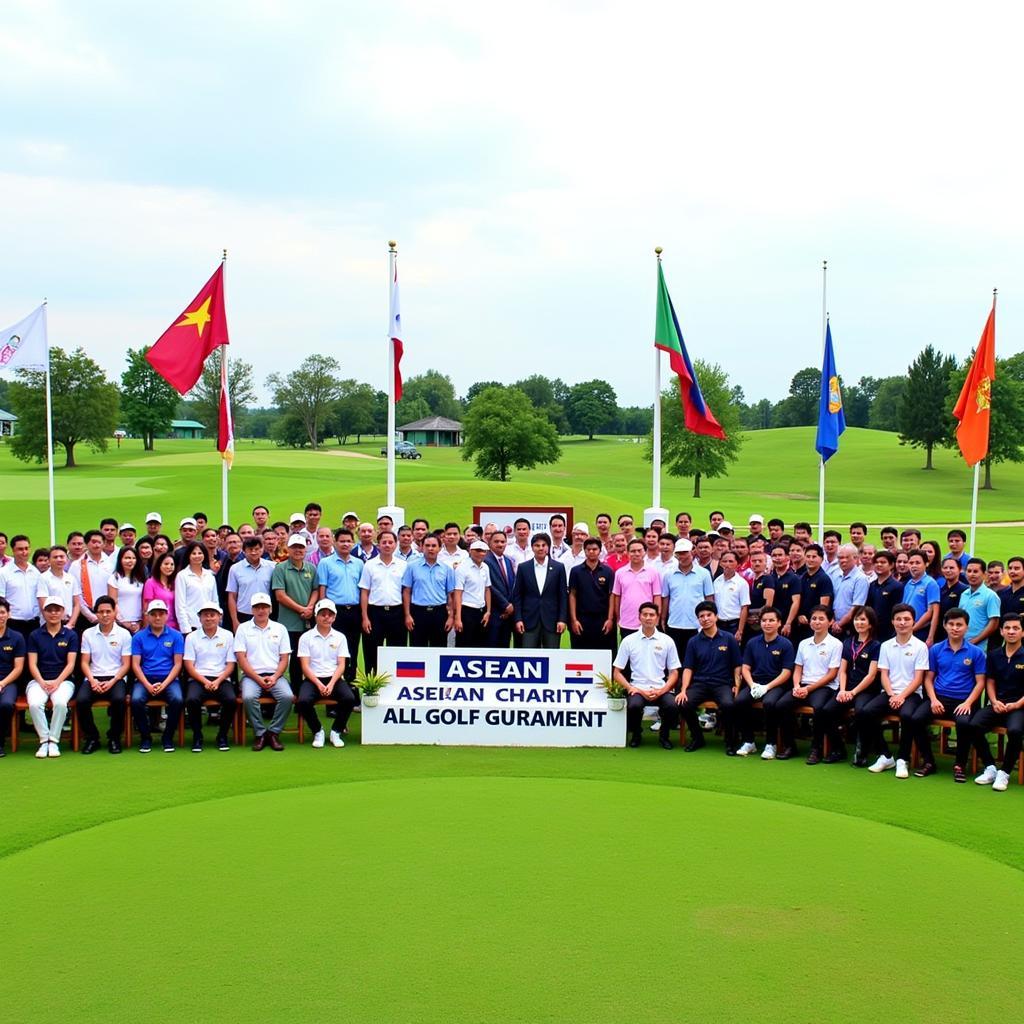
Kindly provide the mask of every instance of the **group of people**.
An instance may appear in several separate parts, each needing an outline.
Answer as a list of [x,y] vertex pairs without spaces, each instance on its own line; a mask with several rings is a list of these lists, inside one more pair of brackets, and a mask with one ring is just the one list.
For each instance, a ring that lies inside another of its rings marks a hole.
[[[1005,791],[1020,754],[1024,720],[1024,656],[1021,652],[1024,557],[986,562],[967,553],[964,531],[949,530],[944,548],[915,529],[882,528],[876,545],[864,523],[851,523],[846,537],[830,528],[816,542],[810,525],[751,515],[740,532],[717,510],[704,530],[685,512],[638,530],[633,515],[598,514],[594,528],[555,513],[542,531],[521,517],[507,530],[492,524],[432,528],[425,518],[397,526],[387,514],[371,523],[348,511],[336,529],[321,525],[322,506],[312,501],[284,523],[256,505],[250,523],[213,527],[201,513],[181,519],[175,540],[165,533],[160,513],[149,513],[142,531],[111,518],[61,544],[33,551],[28,536],[0,534],[0,745],[9,733],[17,697],[23,692],[39,739],[38,757],[55,757],[72,696],[88,755],[102,748],[92,705],[109,705],[108,751],[118,753],[129,706],[143,753],[152,749],[153,704],[165,708],[162,749],[172,752],[181,714],[186,713],[195,752],[203,750],[203,706],[219,724],[215,745],[225,750],[239,697],[255,735],[254,749],[282,749],[281,731],[294,706],[312,731],[314,746],[343,746],[348,718],[358,702],[355,668],[361,652],[365,672],[376,672],[379,646],[558,648],[565,633],[574,648],[610,650],[616,679],[626,690],[629,745],[639,746],[646,715],[667,750],[681,716],[688,728],[687,752],[704,746],[705,705],[713,705],[729,755],[754,755],[757,713],[764,715],[763,760],[795,757],[798,714],[812,716],[808,764],[846,762],[853,744],[853,765],[907,779],[916,743],[920,777],[936,772],[930,737],[934,719],[952,720],[956,733],[955,780],[963,783],[972,748],[984,768],[975,781]],[[885,719],[899,716],[899,746],[894,758],[883,734]],[[997,765],[987,736],[998,726],[1006,730],[1005,754]],[[316,710],[322,698],[337,702],[326,729]]]

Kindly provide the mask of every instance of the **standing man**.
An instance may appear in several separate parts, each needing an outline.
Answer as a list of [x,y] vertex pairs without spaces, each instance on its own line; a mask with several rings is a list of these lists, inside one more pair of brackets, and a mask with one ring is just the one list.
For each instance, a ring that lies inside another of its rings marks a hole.
[[324,558],[328,558],[334,553],[333,534],[330,528],[325,526],[319,526],[314,537],[315,546],[309,553],[309,560],[314,566],[318,566],[320,561]]
[[967,560],[965,572],[968,589],[961,594],[959,601],[959,607],[968,613],[969,619],[967,638],[969,642],[987,648],[990,638],[997,636],[1001,608],[999,596],[984,584],[986,564],[982,558],[972,557]]
[[616,572],[613,587],[612,614],[619,626],[620,640],[640,627],[639,608],[642,603],[649,602],[661,609],[661,577],[659,571],[645,566],[645,546],[641,540],[635,538],[628,544],[629,564]]
[[530,524],[528,519],[521,517],[515,520],[513,526],[514,541],[507,546],[506,553],[518,566],[532,558],[532,552],[530,544]]
[[601,543],[599,539],[588,537],[583,546],[585,558],[583,563],[572,568],[569,572],[568,606],[570,630],[570,646],[575,649],[614,649],[614,619],[612,609],[612,592],[615,576],[610,568],[600,562]]
[[604,556],[604,562],[615,572],[629,564],[629,557],[627,551],[627,541],[624,533],[617,533],[612,536],[611,540],[612,546],[610,551]]
[[608,513],[599,513],[595,519],[595,526],[598,538],[601,542],[602,548],[602,558],[605,559],[612,549],[611,517]]
[[[379,646],[383,645],[405,647],[408,641],[402,602],[402,584],[407,563],[397,557],[397,537],[392,530],[382,530],[378,538],[380,554],[363,565],[359,583],[363,652],[365,667],[368,672],[376,672]],[[334,622],[333,614],[330,623]]]
[[[25,535],[19,534],[12,537],[10,545],[14,561],[0,572],[0,596],[5,597],[11,607],[8,627],[21,634],[26,640],[40,626],[40,607],[36,596],[41,573],[30,562],[30,539]],[[59,594],[62,607],[66,607],[63,594]]]
[[460,545],[461,533],[459,525],[454,522],[448,522],[445,526],[442,538],[442,545],[438,555],[438,561],[449,567],[454,573],[460,565],[468,559],[467,550]]
[[358,531],[358,546],[354,548],[353,555],[363,562],[375,557],[379,554],[379,550],[374,541],[375,528],[372,523],[364,522],[359,524]]
[[335,555],[322,559],[317,568],[317,581],[320,599],[329,598],[335,605],[338,613],[333,626],[345,636],[349,651],[346,663],[345,680],[351,685],[355,678],[362,624],[361,600],[359,587],[364,563],[352,553],[354,535],[350,529],[344,526],[335,531]]
[[693,545],[690,540],[682,538],[675,543],[676,571],[663,577],[665,594],[662,604],[662,625],[675,644],[681,665],[684,661],[687,645],[700,629],[695,610],[700,603],[714,599],[714,588],[710,572],[694,563]]
[[[671,732],[677,719],[677,707],[672,692],[678,680],[680,665],[675,646],[667,635],[656,629],[661,612],[653,602],[645,602],[639,610],[640,630],[627,636],[620,647],[613,664],[614,679],[627,688],[627,728],[630,734],[629,746],[635,748],[641,744],[643,714],[648,707],[656,707],[660,722],[660,745],[667,750],[672,749]],[[630,680],[626,679],[623,670],[628,666],[630,670]]]
[[720,630],[733,635],[738,644],[742,642],[750,603],[749,587],[746,581],[737,571],[737,556],[731,551],[726,551],[721,556],[719,564],[723,572],[714,581],[714,598],[719,618],[718,625]]
[[437,537],[429,534],[424,540],[423,561],[406,563],[402,584],[403,608],[406,627],[410,632],[412,646],[447,647],[447,632],[452,628],[454,618],[453,611],[455,578],[453,570],[439,561],[440,543]]
[[999,592],[1001,611],[1001,616],[1011,613],[1019,614],[1024,613],[1024,557],[1018,556],[1011,556],[1007,562],[1007,573],[1010,581],[1009,586]]
[[145,524],[147,535],[151,540],[155,539],[162,531],[162,516],[157,512],[149,512],[145,518]]
[[489,547],[481,540],[473,540],[469,548],[470,559],[462,563],[455,571],[455,583],[453,592],[454,614],[454,628],[456,632],[456,647],[485,647],[486,632],[491,612],[491,587],[488,567],[483,563]]
[[288,561],[277,564],[272,571],[271,588],[278,605],[278,623],[288,631],[292,656],[289,677],[294,695],[298,693],[302,680],[302,672],[297,653],[298,641],[313,621],[314,609],[318,599],[317,570],[307,559],[306,537],[296,532],[288,538]]
[[589,528],[587,524],[578,522],[574,525],[571,535],[571,546],[559,559],[565,568],[567,575],[571,573],[572,568],[583,563],[586,557],[583,548],[584,543],[589,535]]
[[684,750],[691,753],[706,745],[698,719],[699,705],[706,701],[715,701],[725,732],[725,751],[728,756],[736,755],[734,727],[735,698],[740,686],[742,658],[738,644],[733,637],[718,630],[715,605],[709,601],[702,601],[695,609],[701,631],[688,642],[682,663],[683,669],[681,691],[675,699],[688,726],[690,738]]
[[[355,692],[344,679],[348,647],[344,635],[331,627],[335,617],[333,602],[329,599],[321,599],[316,606],[316,626],[301,636],[299,643],[299,659],[302,667],[303,679],[298,696],[297,710],[313,733],[312,747],[320,749],[325,745],[325,733],[315,709],[316,701],[323,699],[335,700],[337,706],[334,725],[329,734],[329,741],[332,747],[341,748],[345,745],[342,735],[352,712],[358,702]],[[395,538],[391,531],[386,531],[394,543]]]
[[[284,750],[280,735],[290,715],[295,697],[289,684],[282,679],[289,666],[291,649],[287,631],[280,625],[270,620],[271,599],[269,594],[259,593],[252,596],[253,617],[239,627],[234,640],[234,648],[238,665],[242,673],[242,699],[254,733],[253,751],[262,750],[268,743],[274,751]],[[265,727],[260,699],[264,696],[272,697],[275,703],[270,728]]]
[[127,695],[126,682],[131,667],[132,637],[128,630],[116,624],[116,608],[114,600],[107,595],[103,595],[94,602],[98,624],[83,631],[80,643],[82,677],[76,693],[76,707],[79,725],[85,740],[82,750],[83,755],[89,755],[100,749],[100,735],[94,720],[93,705],[95,701],[109,701],[109,727],[107,733],[107,749],[112,754],[122,753],[121,740],[124,734]]
[[860,567],[857,549],[853,544],[844,544],[839,547],[837,555],[839,564],[840,576],[834,583],[834,596],[833,607],[835,619],[830,627],[834,635],[841,638],[846,636],[851,627],[853,608],[866,604],[869,584]]
[[567,525],[565,516],[560,513],[554,513],[549,520],[549,528],[551,539],[550,557],[558,561],[562,561],[564,556],[569,552],[570,546],[566,541]]
[[903,586],[903,601],[913,607],[915,615],[914,635],[923,640],[930,649],[934,643],[937,631],[939,600],[940,600],[938,583],[926,573],[927,559],[925,552],[920,549],[914,549],[910,554],[908,561],[911,577]]
[[[60,757],[59,743],[69,704],[75,690],[73,675],[79,652],[79,639],[74,631],[61,624],[65,610],[62,598],[53,596],[46,599],[43,609],[45,624],[32,632],[27,639],[27,662],[30,679],[26,688],[26,698],[29,712],[39,740],[36,758]],[[45,712],[47,701],[51,704],[52,712],[49,722]]]
[[275,564],[263,558],[263,542],[257,535],[245,539],[243,543],[243,559],[231,565],[229,570],[226,588],[229,614],[232,624],[233,631],[237,632],[240,625],[253,617],[252,596],[258,593],[265,593],[270,589]]
[[[816,543],[809,543],[804,550],[806,570],[801,577],[801,608],[808,610],[819,605],[831,605],[834,595],[834,586],[831,578],[823,568],[824,550]],[[806,611],[797,617],[797,642],[810,635],[809,618]]]
[[244,559],[242,546],[243,542],[242,537],[237,532],[229,531],[226,535],[224,540],[225,550],[225,556],[222,560],[219,568],[215,574],[219,605],[223,608],[228,607],[227,592],[227,586],[230,569],[236,563]]
[[532,540],[533,559],[528,563],[520,564],[513,589],[516,626],[524,647],[531,648],[557,649],[568,620],[568,608],[566,574],[563,566],[548,557],[550,540],[546,533],[537,533]]
[[889,551],[876,552],[874,563],[875,578],[869,583],[866,601],[866,605],[874,610],[879,626],[877,638],[883,642],[895,635],[892,625],[892,613],[895,606],[900,603],[904,603],[904,584],[893,575],[896,559]]
[[175,752],[175,738],[183,706],[183,697],[179,679],[184,653],[184,637],[179,631],[167,626],[168,608],[164,601],[156,599],[150,602],[145,617],[146,625],[132,637],[132,670],[136,680],[131,695],[131,709],[136,728],[140,735],[140,753],[149,753],[152,748],[152,742],[148,703],[152,698],[166,701],[167,718],[162,740],[164,752]]
[[234,652],[234,638],[229,631],[221,627],[222,612],[216,602],[204,602],[199,609],[200,628],[189,633],[185,641],[183,661],[187,683],[185,702],[186,715],[192,732],[192,752],[202,752],[204,744],[202,732],[202,707],[205,700],[217,700],[220,705],[220,717],[216,743],[219,750],[224,751],[230,748],[227,732],[235,718],[237,707],[237,698],[234,682],[236,659]]
[[763,592],[766,607],[775,607],[779,612],[781,623],[780,633],[785,637],[790,637],[800,611],[802,584],[800,578],[790,568],[788,552],[783,544],[775,544],[771,550],[771,559],[774,570],[765,585]]
[[496,529],[492,534],[489,541],[490,552],[485,559],[491,583],[492,614],[489,621],[487,636],[488,646],[506,650],[513,635],[514,611],[513,587],[516,568],[513,560],[505,555],[506,537],[502,531]]

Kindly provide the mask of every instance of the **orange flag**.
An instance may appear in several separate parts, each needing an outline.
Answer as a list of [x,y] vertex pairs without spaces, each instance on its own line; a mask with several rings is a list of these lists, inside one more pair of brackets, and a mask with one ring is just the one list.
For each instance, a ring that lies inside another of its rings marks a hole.
[[994,304],[987,321],[979,344],[953,412],[953,416],[960,422],[956,430],[957,440],[965,461],[972,467],[988,455],[990,424],[991,387],[995,377],[995,311]]

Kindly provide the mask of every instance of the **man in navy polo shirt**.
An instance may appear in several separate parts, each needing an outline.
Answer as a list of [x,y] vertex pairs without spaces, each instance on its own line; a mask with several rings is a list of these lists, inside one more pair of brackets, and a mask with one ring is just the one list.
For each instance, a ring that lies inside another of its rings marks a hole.
[[874,560],[875,579],[868,584],[866,603],[875,612],[878,622],[877,640],[884,641],[895,635],[895,631],[892,625],[892,609],[903,600],[904,585],[893,574],[897,558],[890,552],[884,550],[876,553]]
[[801,607],[805,611],[796,618],[800,628],[794,636],[798,641],[810,635],[808,614],[810,609],[818,605],[829,605],[833,599],[834,587],[832,579],[822,567],[825,552],[818,544],[810,543],[803,548],[806,570],[801,577]]
[[[975,748],[985,769],[974,780],[980,785],[992,785],[993,791],[1005,791],[1019,760],[1024,736],[1024,659],[1022,619],[1020,613],[1012,612],[1003,616],[1001,626],[1003,646],[988,653],[986,668],[988,705],[973,714],[970,722]],[[986,733],[1001,725],[1007,730],[1005,751],[1001,767],[997,770]]]
[[152,748],[151,729],[147,702],[158,699],[165,701],[167,706],[167,718],[162,740],[164,752],[175,752],[175,737],[183,707],[183,697],[179,678],[184,654],[184,637],[179,631],[167,626],[168,609],[165,603],[158,599],[150,602],[146,615],[147,624],[132,637],[132,667],[135,678],[131,699],[132,716],[140,736],[139,752],[148,753]]
[[[58,596],[48,596],[44,602],[43,612],[45,624],[31,633],[27,642],[28,669],[31,678],[26,687],[26,698],[32,720],[39,738],[38,758],[60,757],[59,739],[68,710],[68,704],[74,693],[73,675],[79,650],[79,641],[76,632],[61,624],[66,610],[64,600]],[[49,723],[45,713],[45,704],[51,702],[52,713]]]
[[[762,700],[767,721],[778,699],[783,695],[792,676],[795,654],[792,643],[786,638],[779,635],[780,619],[777,608],[766,608],[761,611],[761,633],[750,638],[743,652],[742,678],[746,685],[740,689],[735,701],[735,713],[738,731],[743,742],[736,752],[741,756],[747,756],[757,752],[754,744],[752,706],[755,700]],[[766,740],[761,759],[770,760],[776,757],[776,730],[766,731]]]
[[[588,538],[584,543],[585,561],[569,570],[568,595],[570,641],[572,648],[595,649],[609,649],[614,647],[614,622],[611,609],[611,593],[614,582],[614,572],[600,561],[601,541],[596,538]],[[492,580],[495,572],[492,568]]]
[[0,596],[0,758],[6,755],[5,746],[6,740],[10,733],[19,688],[23,675],[25,662],[26,646],[24,638],[20,634],[8,627],[9,615],[9,602]]
[[781,621],[780,634],[788,638],[792,631],[800,611],[802,582],[798,576],[791,570],[787,548],[783,545],[774,545],[771,550],[771,559],[774,570],[764,588],[765,605],[777,608]]
[[1004,616],[1009,613],[1024,614],[1024,557],[1018,556],[1011,556],[1007,562],[1007,572],[1010,581],[1009,585],[998,592],[1001,606],[1001,615]]
[[698,720],[699,705],[705,701],[715,701],[724,727],[727,756],[736,755],[734,728],[735,695],[740,686],[742,657],[739,646],[734,637],[718,630],[715,604],[709,601],[701,601],[695,610],[700,630],[687,644],[683,665],[681,691],[675,699],[691,733],[685,749],[689,753],[706,745]]
[[986,671],[986,654],[983,648],[965,640],[969,617],[964,609],[950,609],[945,616],[946,640],[932,647],[929,652],[929,668],[925,677],[926,700],[922,701],[910,718],[923,764],[913,773],[918,777],[925,777],[936,772],[931,744],[930,725],[933,717],[952,718],[956,724],[956,750],[953,779],[959,783],[966,782],[966,766],[972,743],[971,717],[985,685]]

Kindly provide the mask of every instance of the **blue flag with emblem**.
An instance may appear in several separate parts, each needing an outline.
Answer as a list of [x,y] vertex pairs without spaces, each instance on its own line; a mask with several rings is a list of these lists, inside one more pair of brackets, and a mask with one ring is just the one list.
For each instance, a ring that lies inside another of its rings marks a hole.
[[815,447],[824,463],[838,451],[839,438],[846,428],[841,390],[835,360],[829,323],[827,323],[824,357],[822,369],[818,423]]

